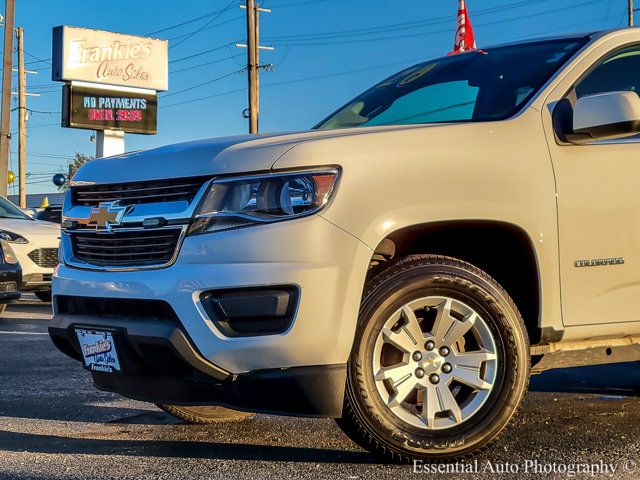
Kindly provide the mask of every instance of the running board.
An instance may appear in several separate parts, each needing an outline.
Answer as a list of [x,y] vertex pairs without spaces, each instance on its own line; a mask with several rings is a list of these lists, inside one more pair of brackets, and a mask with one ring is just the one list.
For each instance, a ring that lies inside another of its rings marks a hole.
[[633,337],[561,342],[531,347],[531,356],[542,356],[539,362],[532,366],[531,373],[533,374],[552,369],[613,363],[619,363],[640,360],[640,336]]

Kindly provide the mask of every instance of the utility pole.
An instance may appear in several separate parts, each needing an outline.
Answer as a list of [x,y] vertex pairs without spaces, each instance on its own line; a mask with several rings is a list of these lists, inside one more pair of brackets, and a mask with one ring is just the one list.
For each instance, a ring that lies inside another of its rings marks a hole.
[[629,24],[628,22],[629,27],[632,27],[634,24],[634,5],[633,0],[628,0],[628,4]]
[[255,110],[255,133],[259,133],[259,120],[260,98],[260,56],[260,9],[259,4],[256,3],[255,8],[255,30],[254,34],[255,38],[255,43],[254,47],[255,53],[255,77],[253,81],[255,88],[255,102],[254,106]]
[[246,0],[246,4],[239,7],[246,9],[247,35],[247,44],[238,43],[236,46],[242,48],[247,48],[247,66],[248,88],[248,108],[245,117],[249,119],[249,133],[253,134],[257,134],[259,130],[259,71],[262,67],[271,69],[272,65],[260,65],[259,60],[259,49],[273,50],[273,47],[261,46],[259,43],[259,30],[260,12],[264,12],[271,13],[270,9],[259,7],[255,0]]
[[26,125],[27,117],[26,98],[27,94],[26,89],[26,77],[27,73],[25,68],[24,47],[24,30],[21,26],[15,29],[18,45],[18,55],[19,107],[19,153],[18,157],[19,161],[19,206],[26,209]]
[[3,76],[2,77],[2,95],[0,112],[1,116],[0,125],[0,195],[7,196],[7,181],[9,158],[10,124],[11,88],[13,62],[15,6],[15,0],[6,0],[5,10]]
[[257,47],[256,24],[256,7],[255,0],[246,0],[246,7],[247,37],[247,63],[248,85],[249,134],[258,134],[258,116],[259,112],[258,79]]

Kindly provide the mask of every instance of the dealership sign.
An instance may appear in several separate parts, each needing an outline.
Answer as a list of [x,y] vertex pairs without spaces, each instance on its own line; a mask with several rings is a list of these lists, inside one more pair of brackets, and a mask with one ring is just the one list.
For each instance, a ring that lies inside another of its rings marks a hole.
[[100,84],[142,88],[157,91],[164,91],[168,89],[168,42],[164,40],[68,26],[61,26],[53,28],[52,77],[53,81],[80,81]]
[[153,134],[157,133],[157,94],[153,91],[138,89],[128,89],[113,87],[109,90],[104,87],[72,83],[64,86],[62,112],[62,126],[67,127],[100,130],[118,130],[133,133]]

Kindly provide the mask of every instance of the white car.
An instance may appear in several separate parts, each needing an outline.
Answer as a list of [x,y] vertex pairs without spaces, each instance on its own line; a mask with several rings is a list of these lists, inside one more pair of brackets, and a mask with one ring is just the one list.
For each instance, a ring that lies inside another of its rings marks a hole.
[[58,250],[60,239],[60,228],[57,224],[35,220],[27,215],[5,198],[0,197],[0,239],[9,242],[22,268],[23,276],[22,292],[31,291],[40,299],[44,301],[51,301],[51,281],[53,270],[58,262]]

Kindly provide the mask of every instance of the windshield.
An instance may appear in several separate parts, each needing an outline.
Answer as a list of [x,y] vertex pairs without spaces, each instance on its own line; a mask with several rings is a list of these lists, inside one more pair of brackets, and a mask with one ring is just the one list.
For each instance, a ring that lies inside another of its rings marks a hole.
[[19,219],[31,219],[17,207],[4,197],[0,197],[0,218]]
[[543,41],[472,51],[464,54],[454,55],[415,65],[378,84],[333,114],[314,128],[329,129],[366,126],[502,120],[513,116],[578,49],[587,42],[585,37],[559,40]]

